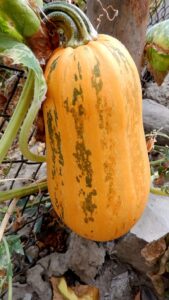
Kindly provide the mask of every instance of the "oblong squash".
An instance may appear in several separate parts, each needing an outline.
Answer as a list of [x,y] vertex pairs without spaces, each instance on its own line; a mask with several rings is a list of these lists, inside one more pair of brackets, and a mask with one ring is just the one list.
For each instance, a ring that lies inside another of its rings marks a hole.
[[46,135],[48,188],[54,208],[65,224],[78,234],[86,238],[99,241],[105,241],[114,239],[126,233],[136,222],[140,217],[145,207],[149,192],[150,184],[150,175],[149,164],[143,128],[142,113],[142,99],[140,81],[136,67],[126,48],[116,39],[106,35],[99,35],[97,40],[74,49],[70,47],[57,49],[53,54],[46,67],[45,75],[48,86],[47,98],[43,106]]

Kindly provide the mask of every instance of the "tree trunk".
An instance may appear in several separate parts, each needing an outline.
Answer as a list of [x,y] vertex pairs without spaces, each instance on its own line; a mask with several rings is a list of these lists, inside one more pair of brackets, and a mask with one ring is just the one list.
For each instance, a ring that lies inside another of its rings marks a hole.
[[[142,53],[143,53],[145,38],[145,34],[147,26],[149,11],[149,0],[87,0],[87,14],[92,23],[99,33],[105,33],[113,36],[117,38],[126,46],[134,60],[140,73],[141,67]],[[118,16],[115,16],[117,12],[118,12]]]

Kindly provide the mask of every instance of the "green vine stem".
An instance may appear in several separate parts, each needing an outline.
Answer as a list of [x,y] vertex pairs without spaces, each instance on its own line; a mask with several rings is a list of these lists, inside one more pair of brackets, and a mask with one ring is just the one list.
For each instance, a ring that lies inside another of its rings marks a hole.
[[0,141],[0,162],[2,162],[2,161],[6,155],[12,143],[15,138],[20,127],[26,114],[32,100],[34,88],[34,76],[33,71],[30,70],[28,74],[26,82],[24,86],[19,100],[15,110],[9,123]]
[[10,200],[14,198],[18,198],[19,199],[26,196],[40,192],[49,190],[48,189],[47,186],[47,181],[45,180],[43,181],[41,181],[30,184],[30,185],[19,188],[14,189],[7,191],[0,192],[0,203],[2,203],[8,200]]
[[[44,181],[33,183],[27,186],[19,188],[13,189],[10,191],[6,191],[0,192],[0,203],[2,203],[8,200],[10,200],[14,198],[18,198],[18,200],[26,196],[27,196],[40,192],[48,191],[47,182],[45,179]],[[150,193],[163,196],[169,196],[169,193],[165,191],[165,189],[163,190],[159,188],[150,187]]]
[[7,258],[8,268],[7,272],[8,286],[8,300],[12,300],[12,278],[13,274],[12,269],[12,265],[11,260],[10,253],[9,249],[8,244],[5,237],[2,238],[2,239],[5,249]]
[[168,196],[169,198],[169,192],[165,192],[167,191],[164,189],[157,188],[151,187],[150,189],[150,193],[151,193],[162,196]]
[[[41,156],[31,152],[29,149],[29,147],[28,142],[30,134],[30,130],[32,127],[34,121],[39,111],[41,106],[41,102],[36,100],[36,93],[26,116],[22,125],[19,137],[19,146],[20,150],[27,159],[32,161],[39,162],[45,162],[46,159],[45,156]],[[35,90],[39,90],[38,89],[36,86],[40,84],[39,82],[35,82]]]
[[168,159],[164,158],[161,159],[153,161],[150,161],[150,165],[154,167],[155,166],[159,165],[160,164],[168,161]]

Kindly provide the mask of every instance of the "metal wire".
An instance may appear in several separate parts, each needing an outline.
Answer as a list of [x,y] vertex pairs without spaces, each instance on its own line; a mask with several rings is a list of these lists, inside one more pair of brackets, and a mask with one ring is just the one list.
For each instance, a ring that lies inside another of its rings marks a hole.
[[[18,91],[24,83],[25,78],[25,74],[23,70],[16,67],[12,67],[8,65],[0,64],[0,95],[4,96],[5,102],[4,104],[0,103],[0,134],[3,134],[12,114],[20,93]],[[4,174],[1,175],[2,179],[13,177],[10,183],[9,181],[8,188],[9,190],[15,187],[18,183],[17,179],[21,177],[24,180],[23,172],[29,167],[33,169],[30,172],[30,178],[25,178],[25,182],[30,180],[32,181],[36,180],[42,166],[42,163],[36,163],[29,161],[22,156],[20,152],[18,155],[17,143],[17,139],[16,139],[14,147],[12,154],[17,150],[17,156],[13,159],[9,158],[10,156],[2,162],[1,167],[4,171]],[[30,198],[30,196],[26,196],[24,205],[22,209],[22,215],[26,208]],[[4,185],[0,185],[0,190],[4,190]],[[29,139],[31,139],[34,133],[33,129]],[[10,82],[10,85],[7,82],[12,80],[10,79],[13,78],[12,82]],[[6,175],[6,167],[8,171]],[[5,90],[8,89],[8,91]],[[43,194],[42,197],[43,200]]]
[[165,0],[161,1],[161,3],[159,6],[159,0],[154,0],[153,2],[151,12],[150,10],[149,26],[151,26],[161,21],[165,20],[169,18],[169,0]]

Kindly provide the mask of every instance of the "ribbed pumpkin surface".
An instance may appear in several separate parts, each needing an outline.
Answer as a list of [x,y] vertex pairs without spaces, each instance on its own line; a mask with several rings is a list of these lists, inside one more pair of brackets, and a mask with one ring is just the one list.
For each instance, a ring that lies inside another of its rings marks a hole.
[[73,231],[86,238],[101,241],[112,240],[126,233],[136,222],[140,217],[145,207],[150,187],[150,177],[149,166],[142,121],[142,101],[140,81],[135,65],[127,50],[119,41],[106,35],[99,35],[98,40],[90,42],[86,45],[73,49],[69,47],[64,49],[57,49],[49,61],[45,72],[48,88],[47,98],[43,106],[46,131],[48,186],[53,206],[58,214]]

